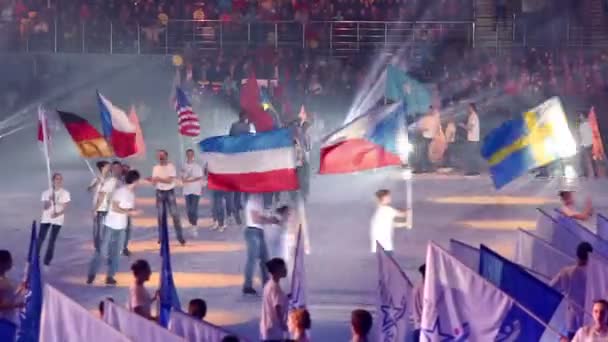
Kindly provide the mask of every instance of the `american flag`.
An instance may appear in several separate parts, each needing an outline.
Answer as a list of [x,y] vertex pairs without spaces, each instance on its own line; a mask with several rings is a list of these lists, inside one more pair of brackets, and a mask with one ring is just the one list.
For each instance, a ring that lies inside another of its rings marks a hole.
[[178,123],[179,133],[185,136],[192,137],[197,137],[200,133],[200,126],[198,116],[193,112],[192,107],[188,99],[182,89],[176,86],[176,109],[178,117]]

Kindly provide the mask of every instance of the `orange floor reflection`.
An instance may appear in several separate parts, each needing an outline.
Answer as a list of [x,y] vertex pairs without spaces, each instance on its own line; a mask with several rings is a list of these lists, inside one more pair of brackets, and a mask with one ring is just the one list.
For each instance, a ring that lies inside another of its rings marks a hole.
[[430,198],[429,201],[432,202],[444,204],[464,204],[487,205],[534,205],[538,206],[542,205],[558,203],[557,199],[545,197],[541,197],[503,196],[449,196],[445,197],[440,197]]
[[[136,200],[136,206],[154,206],[156,205],[156,201],[155,197],[137,197]],[[206,206],[210,205],[210,200],[206,198],[200,198],[199,205]],[[178,205],[185,205],[185,201],[183,197],[184,196],[176,196],[176,201]]]
[[[132,223],[135,228],[157,228],[158,226],[156,217],[151,216],[137,217],[138,216],[132,218]],[[198,219],[198,227],[211,227],[213,223],[213,219],[209,217],[203,217]],[[186,217],[182,217],[181,222],[184,227],[190,227],[186,223],[188,222]],[[169,225],[173,224],[169,218]]]
[[497,242],[492,242],[486,243],[487,246],[502,256],[508,259],[512,260],[515,254],[515,248],[514,244],[510,241],[506,242],[501,242],[495,241]]
[[519,228],[534,230],[536,227],[536,221],[532,220],[468,220],[464,221],[458,221],[457,223],[464,226],[475,229],[496,230],[515,230]]
[[[182,246],[177,243],[171,243],[171,254],[193,253],[208,252],[234,252],[244,250],[245,246],[241,243],[206,241],[189,240],[185,246]],[[159,246],[156,240],[145,240],[143,241],[130,241],[129,245],[129,249],[132,253],[159,252]],[[87,250],[92,251],[94,246],[90,243],[85,246]]]
[[[202,273],[178,272],[173,271],[173,276],[176,287],[181,289],[196,288],[211,288],[240,287],[243,283],[243,278],[242,274],[210,273],[200,272]],[[133,275],[129,272],[121,272],[116,274],[115,278],[118,283],[115,287],[127,288],[133,283]],[[145,285],[151,290],[159,287],[159,273],[157,272],[152,274],[150,281]],[[77,277],[71,276],[64,278],[65,282],[78,285],[85,284],[86,276]],[[95,287],[105,287],[105,273],[100,273],[93,284],[89,285]],[[254,282],[258,286],[260,282],[257,278]]]

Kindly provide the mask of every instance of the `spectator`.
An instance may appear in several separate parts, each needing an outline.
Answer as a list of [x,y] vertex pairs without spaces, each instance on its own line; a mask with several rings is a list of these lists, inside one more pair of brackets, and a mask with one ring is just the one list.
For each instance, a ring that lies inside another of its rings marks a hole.
[[290,311],[288,318],[288,325],[289,331],[291,335],[292,341],[297,342],[308,342],[310,341],[307,335],[307,330],[311,329],[311,319],[308,310],[300,308]]
[[288,330],[286,322],[287,318],[288,300],[286,295],[281,288],[280,284],[280,280],[286,277],[287,273],[287,268],[285,262],[279,258],[274,258],[266,263],[266,267],[271,275],[271,279],[265,283],[263,292],[261,318],[260,321],[260,333],[262,341],[274,341],[283,340],[285,334]]
[[373,321],[372,316],[367,310],[358,309],[351,312],[351,331],[352,335],[351,342],[369,342],[368,336],[370,332],[373,325]]
[[129,289],[129,294],[128,309],[145,318],[152,320],[154,319],[151,314],[151,307],[153,303],[159,296],[158,291],[153,298],[147,290],[144,285],[150,279],[151,273],[151,269],[149,263],[145,260],[140,259],[134,262],[131,267],[134,278],[134,282]]
[[22,286],[16,289],[11,281],[7,276],[6,273],[12,269],[13,263],[11,253],[7,250],[0,250],[0,319],[4,319],[12,322],[16,322],[16,310],[24,306],[23,302],[17,300],[18,296],[24,291],[25,287]]
[[593,320],[593,324],[586,326],[580,328],[577,332],[571,342],[581,342],[604,341],[608,340],[608,302],[602,298],[598,300],[594,301],[592,312]]
[[188,314],[193,317],[199,320],[204,320],[205,317],[207,312],[207,306],[206,302],[202,299],[198,298],[194,299],[192,299],[189,303],[188,310]]
[[577,263],[571,266],[567,266],[560,270],[558,274],[551,280],[550,285],[558,291],[565,294],[569,302],[566,320],[568,331],[568,338],[572,338],[579,328],[583,326],[584,314],[582,309],[585,305],[585,299],[586,283],[587,279],[586,275],[587,269],[586,269],[589,253],[593,252],[593,247],[587,242],[583,242],[578,245],[576,252],[577,258]]

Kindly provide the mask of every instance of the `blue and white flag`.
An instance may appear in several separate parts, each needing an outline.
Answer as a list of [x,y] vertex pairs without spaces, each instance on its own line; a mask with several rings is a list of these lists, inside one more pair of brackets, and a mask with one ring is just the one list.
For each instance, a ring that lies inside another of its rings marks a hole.
[[[543,325],[539,319],[531,315],[529,311],[505,293],[466,266],[436,244],[432,242],[428,245],[426,260],[426,271],[424,293],[424,304],[422,316],[421,335],[431,342],[446,341],[538,341],[538,338],[530,338],[538,332],[531,329],[531,321],[535,320]],[[560,337],[556,334],[552,336],[554,342]]]
[[572,256],[558,249],[546,241],[531,233],[522,229],[518,229],[516,242],[514,262],[545,276],[550,279],[557,275],[561,269],[567,266],[573,265],[577,262]]
[[[198,342],[202,341],[209,342],[221,342],[224,337],[231,335],[236,336],[236,335],[224,329],[203,320],[194,319],[193,317],[177,311],[172,311],[169,323],[168,330],[174,334],[183,338],[189,342]],[[245,342],[247,340],[239,336],[239,340]]]
[[[105,299],[104,304],[104,312],[103,321],[115,329],[119,331],[124,335],[128,336],[131,341],[160,342],[185,342],[183,338],[172,333],[155,322],[151,321],[116,304]],[[97,341],[104,341],[102,340],[94,340]]]
[[603,240],[596,234],[585,227],[578,221],[570,217],[563,215],[557,208],[555,211],[557,215],[557,220],[559,224],[567,229],[581,241],[585,241],[590,243],[593,247],[595,253],[601,254],[605,257],[608,257],[608,241]]
[[95,316],[67,296],[48,284],[44,285],[44,302],[42,308],[42,315],[40,331],[40,341],[76,341],[93,342],[97,341],[110,342],[127,342],[134,341]]
[[406,341],[406,338],[414,328],[409,323],[412,304],[410,301],[413,294],[413,288],[412,284],[396,262],[384,249],[378,242],[376,242],[378,267],[378,289],[377,318],[378,340],[385,342],[397,342]]
[[166,210],[164,210],[161,219],[161,251],[162,265],[160,277],[160,294],[159,323],[161,326],[166,328],[168,325],[170,314],[172,310],[181,310],[181,306],[173,278],[171,265],[169,243],[168,228]]
[[41,313],[43,301],[42,284],[37,245],[36,221],[32,222],[32,228],[28,256],[28,261],[26,283],[27,290],[25,294],[25,305],[20,313],[20,321],[19,328],[17,332],[17,342],[34,342],[39,341]]
[[536,231],[539,237],[546,241],[560,250],[569,255],[574,256],[577,247],[582,241],[577,235],[573,234],[567,226],[563,226],[564,222],[559,222],[558,220],[542,209],[538,209],[540,214],[537,222]]
[[491,282],[538,317],[543,323],[530,319],[526,324],[526,337],[526,341],[538,341],[555,337],[554,332],[548,331],[542,323],[546,324],[562,334],[567,336],[568,330],[566,323],[566,318],[568,307],[568,301],[565,296],[519,266],[496,253],[482,244],[480,250],[480,261],[479,274]]
[[454,239],[450,239],[449,244],[449,250],[450,254],[457,258],[457,259],[468,267],[474,270],[478,270],[479,266],[479,249],[462,242]]
[[289,304],[290,309],[302,308],[306,308],[306,276],[304,260],[304,240],[303,236],[302,225],[300,225],[298,231],[294,257],[291,285],[291,296]]
[[598,236],[604,240],[608,240],[608,219],[607,217],[603,215],[598,213],[597,216],[596,221],[597,219],[596,225],[596,229]]

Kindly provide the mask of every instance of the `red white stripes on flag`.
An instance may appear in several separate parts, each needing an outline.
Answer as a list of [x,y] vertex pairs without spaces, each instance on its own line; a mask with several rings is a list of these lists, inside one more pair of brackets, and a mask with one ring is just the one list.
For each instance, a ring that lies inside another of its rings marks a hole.
[[192,137],[197,137],[200,133],[200,125],[198,117],[193,111],[190,103],[185,94],[181,89],[182,88],[176,87],[176,109],[178,117],[178,127],[179,133],[185,136]]

